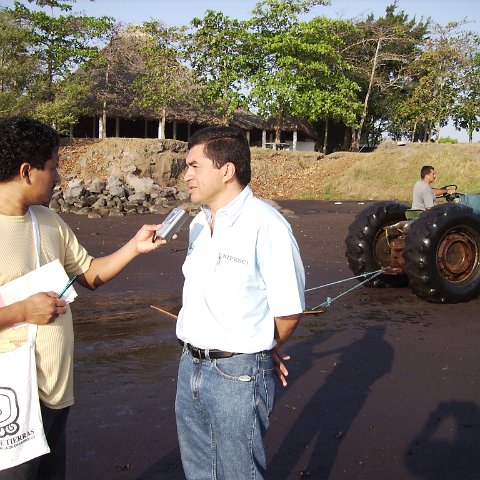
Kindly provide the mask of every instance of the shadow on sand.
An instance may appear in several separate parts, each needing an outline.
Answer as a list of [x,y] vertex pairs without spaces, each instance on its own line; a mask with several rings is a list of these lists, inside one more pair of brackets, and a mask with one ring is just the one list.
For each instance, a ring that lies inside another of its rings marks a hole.
[[[373,384],[391,370],[394,354],[391,346],[384,338],[385,326],[365,327],[363,337],[346,346],[329,351],[301,353],[306,360],[311,359],[310,363],[305,365],[305,372],[311,368],[313,359],[339,354],[336,365],[324,382],[320,384],[304,408],[283,440],[280,447],[269,463],[269,480],[280,480],[306,478],[319,480],[328,478],[331,470],[335,463],[339,447],[343,438],[347,437],[349,429],[368,397]],[[301,344],[296,348],[303,348]]]
[[[301,370],[306,373],[312,367],[314,359],[340,354],[334,369],[313,395],[283,440],[280,447],[269,463],[269,480],[280,480],[306,478],[318,480],[327,478],[335,462],[341,441],[348,433],[349,428],[368,397],[371,387],[377,380],[390,371],[393,359],[393,350],[389,343],[384,340],[385,326],[365,327],[363,337],[344,347],[329,351],[315,353],[312,348],[319,343],[307,341],[296,344],[291,352],[293,357],[302,357]],[[152,465],[139,478],[143,480],[161,478],[165,480],[175,480],[183,478],[179,449],[175,448]],[[289,382],[289,388],[293,388],[294,382]],[[304,461],[307,449],[309,458]],[[283,397],[280,390],[279,397]]]
[[471,402],[454,400],[439,403],[437,408],[430,414],[423,429],[412,441],[409,448],[404,457],[404,461],[410,472],[418,478],[428,480],[469,480],[480,479],[480,411],[479,406]]

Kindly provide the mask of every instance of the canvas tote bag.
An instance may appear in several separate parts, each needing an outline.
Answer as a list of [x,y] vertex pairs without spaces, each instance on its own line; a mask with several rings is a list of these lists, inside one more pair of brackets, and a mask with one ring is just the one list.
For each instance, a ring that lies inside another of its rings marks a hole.
[[[28,343],[12,351],[0,354],[0,470],[10,468],[50,452],[44,433],[38,393],[35,353],[35,343],[38,325],[28,324]],[[40,245],[38,225],[32,210],[30,210],[33,226],[37,257],[36,261],[37,269],[40,264],[39,259]]]

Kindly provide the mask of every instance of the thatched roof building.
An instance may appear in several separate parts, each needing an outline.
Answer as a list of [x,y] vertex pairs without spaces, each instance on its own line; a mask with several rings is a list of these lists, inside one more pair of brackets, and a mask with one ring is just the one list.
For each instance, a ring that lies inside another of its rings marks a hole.
[[[206,126],[226,124],[224,119],[220,117],[213,107],[202,105],[193,101],[182,100],[160,112],[149,108],[142,108],[136,101],[136,92],[133,86],[135,81],[142,76],[147,68],[140,53],[147,40],[145,33],[137,27],[131,27],[114,38],[102,52],[102,60],[78,71],[78,75],[87,76],[94,83],[94,88],[86,103],[89,113],[80,119],[73,129],[73,137],[115,137],[166,138],[187,141],[193,132]],[[270,147],[274,145],[275,124],[271,121],[265,121],[251,112],[238,109],[228,123],[243,129],[246,133],[252,146]],[[313,130],[306,124],[293,119],[283,121],[280,147],[302,150],[314,150],[316,138]],[[195,84],[188,69],[175,65],[176,72],[183,77],[183,98],[195,99],[199,97]]]

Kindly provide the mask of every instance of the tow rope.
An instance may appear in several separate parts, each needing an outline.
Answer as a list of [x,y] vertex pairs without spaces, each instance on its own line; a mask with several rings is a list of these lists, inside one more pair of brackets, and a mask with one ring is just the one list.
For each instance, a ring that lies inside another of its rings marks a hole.
[[[329,308],[333,302],[362,285],[382,274],[385,270],[381,269],[371,272],[367,272],[362,274],[315,287],[310,288],[305,290],[305,293],[332,286],[345,282],[366,277],[363,281],[358,283],[352,287],[333,298],[327,297],[325,301],[313,308],[304,310],[303,314],[312,314],[317,315],[324,312],[323,308]],[[150,307],[166,315],[176,319],[178,316],[157,306],[151,305]]]
[[363,281],[358,283],[352,287],[333,298],[327,297],[325,301],[319,305],[310,309],[304,311],[304,314],[314,314],[323,312],[322,308],[329,308],[334,301],[382,274],[385,270],[380,269],[372,272],[367,272],[362,274],[337,281],[311,288],[305,290],[305,293],[313,291],[335,285],[345,282],[362,278],[367,277]]

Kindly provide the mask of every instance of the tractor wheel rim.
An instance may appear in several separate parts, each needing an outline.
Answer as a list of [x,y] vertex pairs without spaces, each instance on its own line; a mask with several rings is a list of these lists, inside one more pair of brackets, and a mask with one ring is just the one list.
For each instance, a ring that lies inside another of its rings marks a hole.
[[456,231],[447,233],[440,243],[437,255],[437,260],[440,271],[445,278],[452,282],[461,282],[467,279],[475,271],[478,260],[477,236],[472,232],[465,230],[463,231]]

